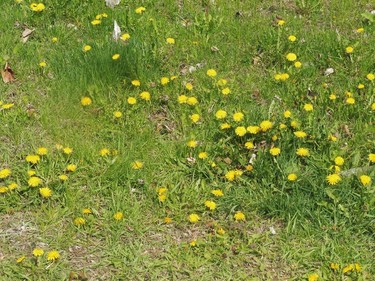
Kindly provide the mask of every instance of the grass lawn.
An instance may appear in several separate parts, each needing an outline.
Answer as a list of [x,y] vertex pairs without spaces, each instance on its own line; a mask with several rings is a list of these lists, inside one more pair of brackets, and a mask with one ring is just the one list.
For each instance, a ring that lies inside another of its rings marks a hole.
[[8,0],[0,3],[0,61],[3,79],[0,83],[0,280],[253,280],[375,280],[375,19],[375,3],[370,1],[283,0],[245,1],[204,0],[122,1],[111,9],[104,1],[84,0],[46,0],[42,3],[25,0]]

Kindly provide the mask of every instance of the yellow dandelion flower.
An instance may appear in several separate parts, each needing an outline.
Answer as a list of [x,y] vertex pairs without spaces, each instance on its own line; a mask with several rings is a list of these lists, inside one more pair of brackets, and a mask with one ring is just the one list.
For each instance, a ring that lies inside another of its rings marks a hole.
[[244,221],[246,219],[245,214],[240,211],[237,211],[234,215],[234,219],[237,221]]
[[336,174],[331,174],[326,177],[326,179],[330,186],[331,185],[335,185],[341,181],[341,178],[339,174],[335,173]]
[[26,161],[32,164],[37,164],[40,160],[40,156],[38,155],[27,155],[26,157]]
[[313,105],[309,103],[310,104],[305,104],[303,108],[304,108],[305,111],[313,111]]
[[16,260],[17,263],[21,263],[27,258],[24,256],[22,256],[17,259]]
[[339,156],[335,158],[334,161],[336,165],[341,166],[343,165],[345,161],[343,157]]
[[13,190],[19,187],[17,183],[13,182],[9,184],[8,187],[9,190]]
[[244,118],[244,114],[241,112],[237,112],[233,114],[233,120],[237,122],[239,122],[243,120]]
[[43,68],[47,66],[47,63],[44,61],[43,61],[39,63],[39,67]]
[[139,7],[135,9],[135,13],[140,14],[141,14],[146,11],[146,8],[144,7]]
[[310,156],[309,149],[307,148],[298,148],[296,151],[296,153],[298,156],[305,157]]
[[308,276],[308,281],[317,281],[319,279],[319,275],[315,273],[311,274]]
[[344,274],[348,272],[353,271],[355,268],[353,264],[350,264],[348,265],[343,268],[343,272]]
[[256,134],[261,131],[261,128],[258,126],[249,126],[248,125],[247,130],[250,134]]
[[69,147],[65,147],[64,149],[63,147],[63,153],[67,155],[68,155],[72,154],[73,150],[73,149]]
[[193,148],[197,147],[198,145],[198,141],[194,140],[190,140],[187,144],[188,147]]
[[281,149],[277,147],[274,147],[269,150],[269,151],[272,156],[277,156],[281,153]]
[[127,99],[127,103],[130,105],[135,105],[137,102],[136,98],[132,97],[130,97]]
[[187,101],[185,102],[189,105],[192,105],[193,106],[197,104],[198,102],[197,98],[195,97],[188,97]]
[[355,30],[357,31],[355,32],[359,33],[363,33],[364,32],[364,28],[359,28]]
[[375,163],[375,153],[370,153],[368,156],[368,160],[372,163]]
[[4,169],[0,170],[0,179],[4,179],[10,176],[12,172],[10,171],[12,170],[5,168],[7,169]]
[[225,196],[224,195],[223,191],[219,189],[214,189],[216,190],[211,190],[211,192],[214,196],[219,197]]
[[40,248],[34,248],[32,252],[33,256],[38,257],[43,255],[44,254],[44,250]]
[[188,97],[185,95],[179,95],[177,101],[178,99],[178,103],[182,104],[187,103]]
[[290,35],[289,37],[288,35],[288,40],[291,42],[295,42],[297,40],[296,36],[292,35]]
[[195,223],[199,221],[200,219],[199,215],[198,215],[194,213],[193,213],[188,216],[188,220],[192,223]]
[[8,192],[9,188],[5,186],[0,186],[0,194],[2,194]]
[[117,54],[112,55],[112,60],[118,60],[120,58],[120,54],[117,53]]
[[51,189],[47,187],[42,187],[44,188],[39,188],[39,192],[42,197],[44,198],[48,198],[52,196],[52,191]]
[[223,110],[218,110],[215,114],[216,119],[223,119],[227,116],[227,112]]
[[192,114],[190,117],[190,118],[193,123],[197,123],[200,119],[200,115],[198,114]]
[[93,48],[89,45],[85,45],[84,44],[83,49],[84,52],[88,52]]
[[99,153],[101,155],[99,156],[105,157],[110,155],[110,150],[106,148],[102,148]]
[[243,126],[238,126],[240,127],[236,127],[235,132],[235,134],[241,137],[245,135],[247,132],[246,128]]
[[299,128],[300,125],[298,121],[294,120],[293,119],[290,123],[291,127],[295,129]]
[[72,172],[76,171],[77,167],[77,165],[73,164],[68,164],[66,168],[66,169],[68,172]]
[[286,22],[284,20],[278,19],[277,20],[277,25],[279,26],[283,26]]
[[165,85],[169,83],[170,81],[171,80],[167,77],[162,77],[160,81],[161,83],[161,85]]
[[138,87],[142,84],[141,83],[139,80],[132,80],[131,83],[133,86]]
[[289,181],[293,181],[297,180],[297,175],[293,173],[289,173],[291,174],[288,174],[287,178]]
[[287,81],[285,80],[289,79],[289,77],[290,77],[288,73],[284,73],[280,74],[280,80],[283,81]]
[[331,269],[335,271],[339,269],[339,264],[337,263],[331,263],[330,266]]
[[27,173],[29,177],[36,175],[36,171],[34,170],[28,170]]
[[116,212],[113,216],[114,219],[118,221],[122,220],[124,217],[123,213],[121,212]]
[[289,61],[295,61],[297,59],[297,55],[294,53],[289,53],[286,55],[286,59]]
[[87,208],[83,208],[85,209],[82,209],[82,214],[86,215],[91,214],[92,214],[92,213],[91,209]]
[[114,111],[116,112],[113,112],[113,116],[118,119],[122,117],[122,112],[118,111]]
[[48,153],[48,149],[44,147],[39,147],[36,152],[38,155],[42,156],[47,154]]
[[146,101],[150,101],[150,93],[146,91],[144,91],[139,94],[139,95],[141,99]]
[[370,185],[372,181],[371,177],[367,175],[361,175],[359,178],[361,183],[362,183],[363,186]]
[[355,99],[351,97],[350,97],[346,99],[346,103],[351,105],[354,104],[355,104]]
[[193,85],[190,83],[186,83],[185,88],[190,91],[193,89]]
[[139,170],[137,169],[142,169],[144,165],[143,162],[139,161],[136,161],[131,164],[132,169]]
[[220,129],[223,130],[225,130],[231,128],[231,125],[227,123],[223,123],[220,125]]
[[272,122],[268,120],[265,120],[261,122],[259,126],[263,132],[265,132],[272,128],[273,127],[273,123]]
[[96,19],[92,21],[91,22],[91,23],[93,26],[101,24],[101,20],[97,19]]
[[90,97],[84,96],[86,97],[82,97],[81,100],[81,105],[83,106],[87,106],[92,104],[92,101]]
[[168,224],[172,222],[172,218],[168,217],[165,217],[164,219],[164,223]]
[[86,221],[85,219],[81,217],[76,217],[78,218],[75,218],[73,222],[74,224],[74,225],[78,226],[83,225],[87,222]]
[[208,200],[206,200],[205,203],[204,203],[207,208],[211,210],[211,211],[216,209],[216,203],[212,201]]
[[228,95],[232,92],[231,91],[228,87],[225,88],[221,90],[223,91],[221,91],[223,95]]
[[366,76],[367,79],[371,81],[373,81],[375,78],[375,74],[372,73],[368,73]]
[[122,41],[126,41],[130,39],[130,34],[129,33],[125,33],[121,35],[120,38]]
[[302,67],[302,63],[300,61],[296,61],[294,64],[295,67],[297,68],[301,68]]
[[307,135],[305,132],[301,131],[295,131],[294,134],[297,138],[305,138]]
[[198,158],[200,159],[204,159],[208,158],[208,153],[206,152],[201,152],[198,154]]
[[60,255],[58,251],[54,250],[50,251],[47,254],[47,260],[50,261],[54,261],[60,258]]
[[169,44],[173,44],[171,45],[175,44],[175,39],[170,37],[169,36],[166,40],[166,42]]
[[349,46],[345,48],[345,52],[348,54],[352,53],[354,50],[355,49],[351,46]]
[[65,181],[68,180],[68,176],[66,175],[60,175],[59,178],[61,181]]
[[216,70],[212,69],[208,69],[207,71],[207,75],[210,77],[214,77],[218,75],[217,74]]
[[249,149],[249,150],[254,148],[255,147],[253,142],[251,141],[249,141],[245,143],[245,148]]

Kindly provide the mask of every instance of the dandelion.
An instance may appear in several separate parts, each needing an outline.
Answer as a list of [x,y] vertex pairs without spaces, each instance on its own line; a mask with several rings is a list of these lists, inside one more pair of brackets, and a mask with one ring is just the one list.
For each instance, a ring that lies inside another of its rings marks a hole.
[[173,44],[171,45],[175,44],[175,39],[170,37],[169,36],[166,40],[166,42],[169,44]]
[[214,77],[217,76],[217,72],[213,69],[208,69],[207,71],[207,75],[210,77]]
[[185,95],[182,95],[178,96],[178,100],[177,98],[178,103],[182,104],[187,103],[188,97]]
[[193,89],[193,85],[190,83],[186,83],[185,88],[189,91],[191,91]]
[[317,281],[319,279],[319,275],[315,273],[314,274],[310,274],[308,277],[308,281]]
[[363,33],[364,32],[364,28],[359,28],[355,30],[357,31],[355,32],[359,33]]
[[362,183],[363,186],[370,185],[372,181],[370,176],[366,175],[361,175],[359,178],[361,183]]
[[223,191],[219,189],[214,189],[216,190],[211,190],[211,194],[212,194],[217,197],[221,197],[225,195],[224,194]]
[[337,263],[331,263],[330,266],[331,269],[335,271],[339,269],[339,264]]
[[193,123],[197,123],[200,119],[200,115],[198,114],[192,114],[190,117],[190,118]]
[[161,83],[161,85],[165,85],[169,83],[170,81],[171,80],[167,77],[162,77],[160,81]]
[[206,202],[205,200],[205,206],[212,211],[216,209],[216,203],[212,201],[207,200]]
[[2,107],[4,109],[9,109],[13,107],[15,105],[13,103],[9,103],[7,104],[3,104]]
[[77,169],[77,165],[73,164],[69,164],[68,166],[67,164],[66,170],[69,172],[73,172]]
[[172,222],[172,218],[168,217],[165,217],[164,219],[164,223],[168,224]]
[[293,181],[297,180],[297,175],[293,173],[290,173],[290,175],[289,173],[287,177],[288,181]]
[[369,81],[373,81],[375,78],[375,74],[371,73],[368,73],[366,76],[366,77]]
[[284,20],[278,19],[277,22],[278,27],[279,26],[283,26],[286,22]]
[[283,123],[281,123],[279,127],[279,129],[284,129],[288,127]]
[[374,111],[375,111],[375,102],[371,104],[371,110]]
[[84,44],[83,49],[84,52],[88,52],[93,48],[89,45],[85,45]]
[[261,122],[259,126],[263,132],[265,132],[272,128],[273,127],[273,123],[272,122],[268,120],[265,120]]
[[231,125],[227,123],[223,123],[220,125],[220,129],[223,130],[225,130],[231,128]]
[[197,245],[197,241],[195,240],[193,240],[188,244],[192,247],[196,247]]
[[99,151],[100,156],[105,157],[110,155],[110,150],[106,148],[104,148],[100,150],[100,153]]
[[249,141],[245,143],[245,148],[251,150],[249,149],[253,149],[255,147],[253,142],[251,141]]
[[339,174],[335,173],[336,174],[331,174],[326,177],[326,179],[329,185],[335,185],[341,181],[341,178]]
[[269,151],[272,156],[277,156],[281,153],[281,149],[277,147],[274,147],[269,150]]
[[38,257],[42,256],[44,254],[44,250],[40,248],[35,248],[32,252],[33,256]]
[[291,42],[295,42],[297,40],[296,36],[292,35],[290,35],[289,37],[288,35],[288,40]]
[[241,112],[237,112],[233,114],[233,120],[237,122],[239,122],[243,120],[244,118],[244,114]]
[[0,186],[0,194],[2,194],[8,192],[9,188],[5,186]]
[[59,259],[60,255],[58,251],[56,250],[51,250],[53,251],[49,251],[47,254],[47,260],[50,261],[54,261],[58,259]]
[[229,88],[227,87],[225,88],[221,91],[223,95],[229,95],[231,92]]
[[286,59],[289,61],[295,61],[297,59],[297,55],[293,53],[289,53],[286,55]]
[[9,184],[8,187],[9,190],[13,190],[17,188],[18,188],[18,184],[14,182],[13,182]]
[[236,135],[240,136],[240,137],[244,136],[247,132],[246,128],[243,126],[239,126],[241,127],[236,127],[235,131]]
[[144,165],[143,162],[136,160],[138,161],[134,161],[131,165],[132,169],[136,170],[141,169],[142,169]]
[[129,33],[125,33],[121,35],[120,38],[122,41],[126,41],[130,39],[130,34]]
[[355,271],[360,272],[362,269],[360,265],[361,264],[356,263],[354,264],[355,270]]
[[124,216],[122,212],[116,212],[113,216],[114,219],[118,221],[122,220]]
[[354,270],[354,265],[352,264],[350,264],[346,266],[343,268],[343,273],[345,274],[346,273]]
[[92,101],[90,97],[84,96],[86,97],[82,97],[81,100],[81,105],[83,106],[87,106],[92,104]]
[[234,213],[234,219],[237,221],[244,221],[246,219],[245,214],[240,211],[238,211],[238,213],[237,211],[235,215]]
[[117,54],[112,55],[112,60],[118,60],[120,58],[120,54],[117,53]]
[[368,160],[372,163],[375,163],[375,153],[370,153],[368,156]]
[[258,126],[249,126],[248,125],[247,130],[250,134],[256,134],[262,129]]
[[286,81],[288,78],[289,80],[289,76],[290,77],[288,73],[282,73],[281,75],[280,73],[280,78],[278,78],[282,81]]
[[0,170],[0,179],[4,179],[10,176],[12,172],[11,171],[10,169],[4,169]]
[[309,149],[307,148],[298,148],[296,151],[296,153],[297,155],[302,157],[306,157],[310,156]]
[[78,226],[83,225],[87,222],[86,221],[85,219],[81,217],[76,217],[78,218],[75,218],[73,222],[74,224],[74,225]]
[[236,174],[234,170],[232,170],[228,171],[225,175],[225,178],[229,181],[234,181],[236,177]]
[[73,150],[73,149],[69,147],[65,147],[64,149],[63,147],[63,153],[67,155],[68,155],[72,154]]
[[193,106],[197,104],[198,102],[197,98],[195,97],[188,97],[187,101],[185,102],[189,105],[192,105]]
[[39,147],[36,152],[38,155],[42,156],[47,154],[48,153],[48,149],[44,147]]
[[339,156],[335,158],[334,161],[336,165],[341,166],[343,165],[345,161],[343,157]]
[[354,104],[355,104],[355,99],[351,97],[350,97],[346,99],[346,103],[351,105]]
[[22,256],[17,259],[16,260],[17,263],[21,263],[27,258],[24,256]]
[[204,159],[208,158],[208,153],[206,152],[201,152],[198,154],[198,158],[200,159]]
[[345,52],[348,54],[351,54],[354,50],[355,49],[351,46],[349,46],[345,48]]
[[92,213],[91,209],[87,208],[83,208],[85,209],[82,209],[82,214],[86,215],[91,214],[92,214]]
[[39,63],[39,67],[44,68],[48,65],[47,64],[45,61],[43,61]]
[[133,86],[138,87],[141,85],[140,81],[138,80],[132,80],[131,83]]
[[29,177],[36,175],[36,171],[34,170],[28,170],[27,173]]
[[195,223],[199,221],[200,219],[199,215],[198,215],[194,213],[193,213],[188,216],[188,220],[192,223]]
[[334,100],[338,97],[334,94],[330,94],[329,98],[330,100]]
[[127,99],[127,103],[130,105],[135,105],[137,102],[136,98],[132,97],[130,97]]
[[39,4],[33,3],[29,5],[31,6],[30,7],[32,11],[36,12],[40,12],[44,10],[45,9],[45,5],[42,3],[37,3]]
[[118,119],[122,117],[122,112],[118,111],[114,111],[116,112],[113,112],[113,116]]
[[304,132],[302,131],[298,131],[294,132],[294,135],[298,138],[304,138],[308,135]]
[[223,119],[227,116],[227,112],[223,110],[218,110],[215,114],[216,119]]
[[295,67],[297,68],[301,68],[302,67],[302,63],[300,61],[296,61],[294,64]]
[[198,146],[198,141],[194,140],[190,140],[187,144],[188,147],[190,148],[194,148]]
[[60,175],[59,178],[61,181],[65,181],[68,180],[68,176],[66,175]]
[[97,19],[96,19],[92,21],[91,22],[91,23],[93,26],[101,24],[101,20]]
[[227,84],[227,80],[225,79],[219,79],[217,83],[218,86],[225,86]]
[[37,164],[40,160],[40,156],[38,155],[27,155],[26,157],[26,161],[32,164]]
[[135,13],[140,14],[141,14],[146,11],[146,8],[144,7],[139,7],[135,9]]
[[357,88],[359,89],[363,89],[365,87],[364,84],[360,84],[362,83],[358,84]]
[[48,198],[52,196],[52,191],[51,189],[47,187],[42,187],[44,188],[39,188],[39,192],[42,197],[44,198]]
[[293,119],[290,123],[291,127],[295,129],[297,129],[300,125],[298,121],[294,120]]
[[310,112],[308,111],[313,111],[313,105],[309,103],[310,104],[305,104],[303,108],[305,111]]
[[150,99],[150,93],[146,91],[144,91],[139,94],[139,95],[142,100],[149,101]]

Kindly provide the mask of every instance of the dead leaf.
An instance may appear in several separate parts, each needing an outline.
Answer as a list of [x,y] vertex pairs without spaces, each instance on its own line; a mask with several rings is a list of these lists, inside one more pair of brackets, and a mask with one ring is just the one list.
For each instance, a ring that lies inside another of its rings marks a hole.
[[212,46],[211,49],[212,52],[218,52],[219,50],[219,48],[215,46]]
[[10,67],[9,63],[7,61],[4,68],[4,70],[1,70],[2,80],[3,78],[4,83],[10,83],[14,81],[15,79],[13,70]]
[[35,30],[36,29],[32,29],[32,30],[26,27],[24,31],[22,33],[22,42],[25,43],[26,43],[30,36]]

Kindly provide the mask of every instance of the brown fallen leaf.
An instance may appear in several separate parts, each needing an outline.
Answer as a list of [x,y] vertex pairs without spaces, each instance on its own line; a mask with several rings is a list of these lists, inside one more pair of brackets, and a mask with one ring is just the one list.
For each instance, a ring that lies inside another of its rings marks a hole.
[[26,43],[30,36],[34,31],[36,29],[32,29],[32,30],[26,27],[25,26],[25,30],[22,33],[22,42],[25,43]]
[[15,79],[13,70],[10,67],[9,63],[7,61],[4,68],[4,70],[1,70],[2,80],[3,78],[4,83],[10,83],[14,81]]

